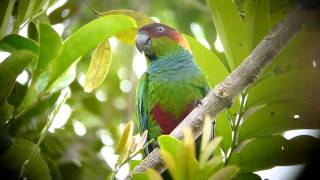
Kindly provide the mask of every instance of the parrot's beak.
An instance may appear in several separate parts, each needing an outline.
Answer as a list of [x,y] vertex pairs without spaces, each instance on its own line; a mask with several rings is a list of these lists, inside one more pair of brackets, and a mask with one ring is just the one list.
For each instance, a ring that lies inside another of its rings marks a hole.
[[143,31],[139,31],[136,37],[136,46],[140,53],[144,52],[147,55],[151,48],[151,42],[152,44],[151,40],[150,36],[149,36]]

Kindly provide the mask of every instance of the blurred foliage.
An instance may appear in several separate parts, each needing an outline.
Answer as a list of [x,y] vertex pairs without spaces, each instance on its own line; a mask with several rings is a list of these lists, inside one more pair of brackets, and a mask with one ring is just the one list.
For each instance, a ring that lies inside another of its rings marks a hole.
[[[69,0],[64,1],[50,0],[2,0],[0,8],[0,45],[1,55],[9,54],[0,65],[0,176],[9,179],[17,179],[22,175],[32,179],[103,179],[114,176],[121,178],[121,170],[126,170],[125,163],[129,162],[131,170],[138,162],[139,157],[132,158],[143,148],[145,133],[140,142],[136,143],[131,120],[135,119],[134,99],[136,82],[139,77],[137,70],[137,53],[133,45],[135,34],[138,28],[157,19],[183,32],[189,43],[196,61],[206,74],[213,87],[222,80],[245,59],[265,35],[291,11],[298,2],[294,0],[207,0],[160,0],[140,1],[122,0],[93,0],[89,1]],[[261,179],[253,172],[281,165],[303,164],[312,148],[320,146],[318,137],[300,136],[287,140],[282,135],[285,131],[299,129],[319,129],[319,94],[320,90],[319,73],[319,62],[320,19],[317,18],[305,25],[301,31],[286,46],[254,85],[247,89],[231,108],[219,114],[216,120],[215,130],[217,138],[213,141],[204,138],[199,161],[195,157],[192,135],[187,130],[185,140],[181,142],[169,136],[163,136],[159,139],[162,155],[174,179],[183,179],[188,171],[191,178],[200,172],[205,178],[220,179]],[[150,170],[137,179],[162,179],[154,170]],[[71,96],[63,103],[59,99],[65,90],[71,92]],[[224,51],[220,52],[216,47],[218,32]],[[92,7],[102,13],[93,13]],[[24,73],[23,82],[18,78]],[[139,58],[138,66],[144,65]],[[101,59],[98,54],[107,57]]]

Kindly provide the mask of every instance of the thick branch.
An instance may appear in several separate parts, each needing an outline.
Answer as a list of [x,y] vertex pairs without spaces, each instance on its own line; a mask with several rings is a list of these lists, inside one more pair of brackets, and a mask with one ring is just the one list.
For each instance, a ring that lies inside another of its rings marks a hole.
[[[306,10],[299,6],[280,23],[270,31],[267,35],[257,46],[241,65],[228,76],[209,93],[202,101],[202,105],[194,109],[174,130],[170,135],[171,135],[179,139],[183,139],[183,128],[190,128],[196,137],[200,136],[202,132],[203,120],[204,115],[209,114],[214,117],[223,110],[231,106],[234,98],[235,98],[257,79],[258,75],[270,64],[272,60],[287,43],[292,38],[299,32],[302,26],[310,17],[314,16],[314,12]],[[133,173],[144,171],[149,168],[152,168],[160,172],[164,172],[165,167],[160,157],[159,149],[157,147],[153,152],[148,155],[143,162],[134,169]]]

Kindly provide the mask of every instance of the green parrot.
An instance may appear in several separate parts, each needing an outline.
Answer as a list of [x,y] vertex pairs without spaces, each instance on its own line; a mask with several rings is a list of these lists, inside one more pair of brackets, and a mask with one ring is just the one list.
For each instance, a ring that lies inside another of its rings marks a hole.
[[[148,63],[147,70],[140,79],[137,87],[136,98],[136,108],[139,133],[149,130],[148,139],[155,139],[162,134],[170,134],[173,129],[190,113],[192,109],[200,103],[202,98],[208,94],[210,90],[210,86],[206,77],[195,61],[187,41],[182,35],[173,28],[163,24],[157,23],[151,23],[139,29],[136,38],[136,46],[139,51],[145,55]],[[145,151],[146,156],[155,148],[151,144]]]

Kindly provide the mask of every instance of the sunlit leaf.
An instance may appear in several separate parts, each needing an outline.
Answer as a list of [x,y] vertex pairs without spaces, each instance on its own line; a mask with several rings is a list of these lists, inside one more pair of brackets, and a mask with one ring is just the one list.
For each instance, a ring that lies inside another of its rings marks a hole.
[[216,85],[217,84],[225,78],[229,73],[227,69],[223,64],[219,58],[211,51],[209,50],[201,44],[195,39],[189,36],[185,35],[184,35],[188,41],[194,57],[196,61],[196,62],[201,68],[204,72],[212,86]]
[[[25,161],[27,160],[35,145],[31,142],[23,139],[15,138],[13,142],[13,144],[9,149],[4,155],[0,156],[0,160],[1,164],[5,166],[8,169],[14,172],[17,178],[19,177],[21,168]],[[51,177],[50,172],[48,166],[41,156],[39,147],[38,147],[34,156],[26,166],[25,173],[24,173],[28,179],[37,180],[51,180]]]
[[283,101],[281,102],[275,103],[265,106],[258,111],[247,118],[243,123],[240,128],[239,137],[239,141],[245,140],[245,139],[258,137],[275,134],[289,130],[298,129],[320,129],[320,124],[319,120],[320,114],[318,106],[310,104],[291,101]]
[[122,133],[122,135],[119,141],[117,148],[117,152],[119,155],[119,157],[117,165],[121,164],[123,160],[125,160],[129,154],[130,146],[131,146],[133,142],[134,144],[133,139],[133,133],[134,125],[132,121],[128,122]]
[[111,61],[111,51],[110,44],[108,40],[104,41],[98,45],[92,56],[91,60],[90,65],[86,74],[86,77],[84,87],[84,91],[86,92],[90,92],[100,86],[106,77],[107,74],[110,67]]
[[240,172],[242,173],[253,172],[274,167],[275,166],[282,166],[298,164],[305,162],[309,159],[310,154],[312,150],[320,147],[320,139],[309,136],[298,136],[292,139],[288,140],[281,136],[272,136],[268,137],[258,138],[253,140],[247,143],[244,147],[239,150],[241,152],[234,152],[231,157],[229,164],[233,164],[237,165],[241,168]]
[[213,176],[208,179],[212,180],[227,180],[232,179],[233,175],[234,177],[237,172],[238,172],[240,168],[236,166],[230,165],[231,166],[227,166],[223,168],[216,172]]
[[9,95],[11,91],[16,80],[16,78],[22,71],[24,69],[34,60],[36,59],[36,57],[32,52],[23,50],[19,50],[14,53],[7,58],[4,62],[0,63],[0,82],[1,86],[0,91],[0,104],[4,103],[4,102]]
[[51,26],[46,24],[40,23],[39,27],[40,31],[40,51],[39,60],[37,68],[38,72],[40,73],[48,69],[48,67],[49,63],[59,56],[62,50],[62,40],[60,36],[57,33]]
[[179,172],[177,166],[176,168],[176,164],[172,156],[172,154],[171,154],[165,150],[161,149],[160,151],[161,157],[165,163],[172,177],[176,178],[174,179],[179,179],[178,177],[182,176],[181,175],[177,173]]
[[35,54],[38,54],[39,52],[39,48],[38,44],[34,41],[32,40],[16,34],[10,34],[2,39],[0,42],[0,50],[6,51],[11,53],[17,50],[27,50],[31,51]]
[[199,160],[200,164],[200,166],[204,166],[205,162],[211,157],[209,156],[212,156],[214,151],[219,145],[222,139],[221,137],[215,137],[213,141],[211,141],[201,153],[200,156]]
[[116,36],[119,40],[128,44],[132,44],[132,46],[135,42],[135,37],[138,29],[147,24],[154,23],[154,21],[149,17],[140,12],[135,11],[131,10],[127,10],[123,9],[124,10],[114,10],[102,13],[101,15],[103,16],[110,15],[121,15],[128,16],[134,19],[137,25],[137,27],[136,28],[132,28],[128,30],[121,32],[119,32]]
[[141,136],[140,135],[140,139],[136,146],[136,151],[137,151],[141,150],[146,142],[148,135],[148,130],[145,130]]
[[160,174],[156,171],[153,169],[148,169],[147,172],[148,177],[153,180],[162,180],[162,178]]
[[205,147],[207,146],[210,141],[212,134],[211,136],[212,132],[212,123],[210,117],[211,116],[206,116],[204,122],[203,131],[201,139],[201,152],[204,151]]
[[232,0],[207,0],[211,12],[215,27],[223,45],[224,49],[229,65],[232,70],[236,68],[246,57],[249,53],[249,49],[247,41],[247,37],[246,28],[244,23],[239,14],[237,9]]
[[178,153],[178,151],[182,146],[182,142],[171,136],[167,135],[162,135],[158,137],[158,142],[160,146],[160,148],[168,152],[174,156],[175,157],[177,157]]
[[49,78],[49,82],[47,88],[48,89],[52,88],[63,72],[65,72],[77,59],[85,54],[90,50],[97,46],[97,44],[106,39],[120,32],[136,27],[135,22],[129,17],[124,16],[120,15],[108,15],[110,16],[105,16],[92,21],[89,23],[83,26],[71,35],[64,43],[62,52],[59,58],[55,59],[50,65]]

